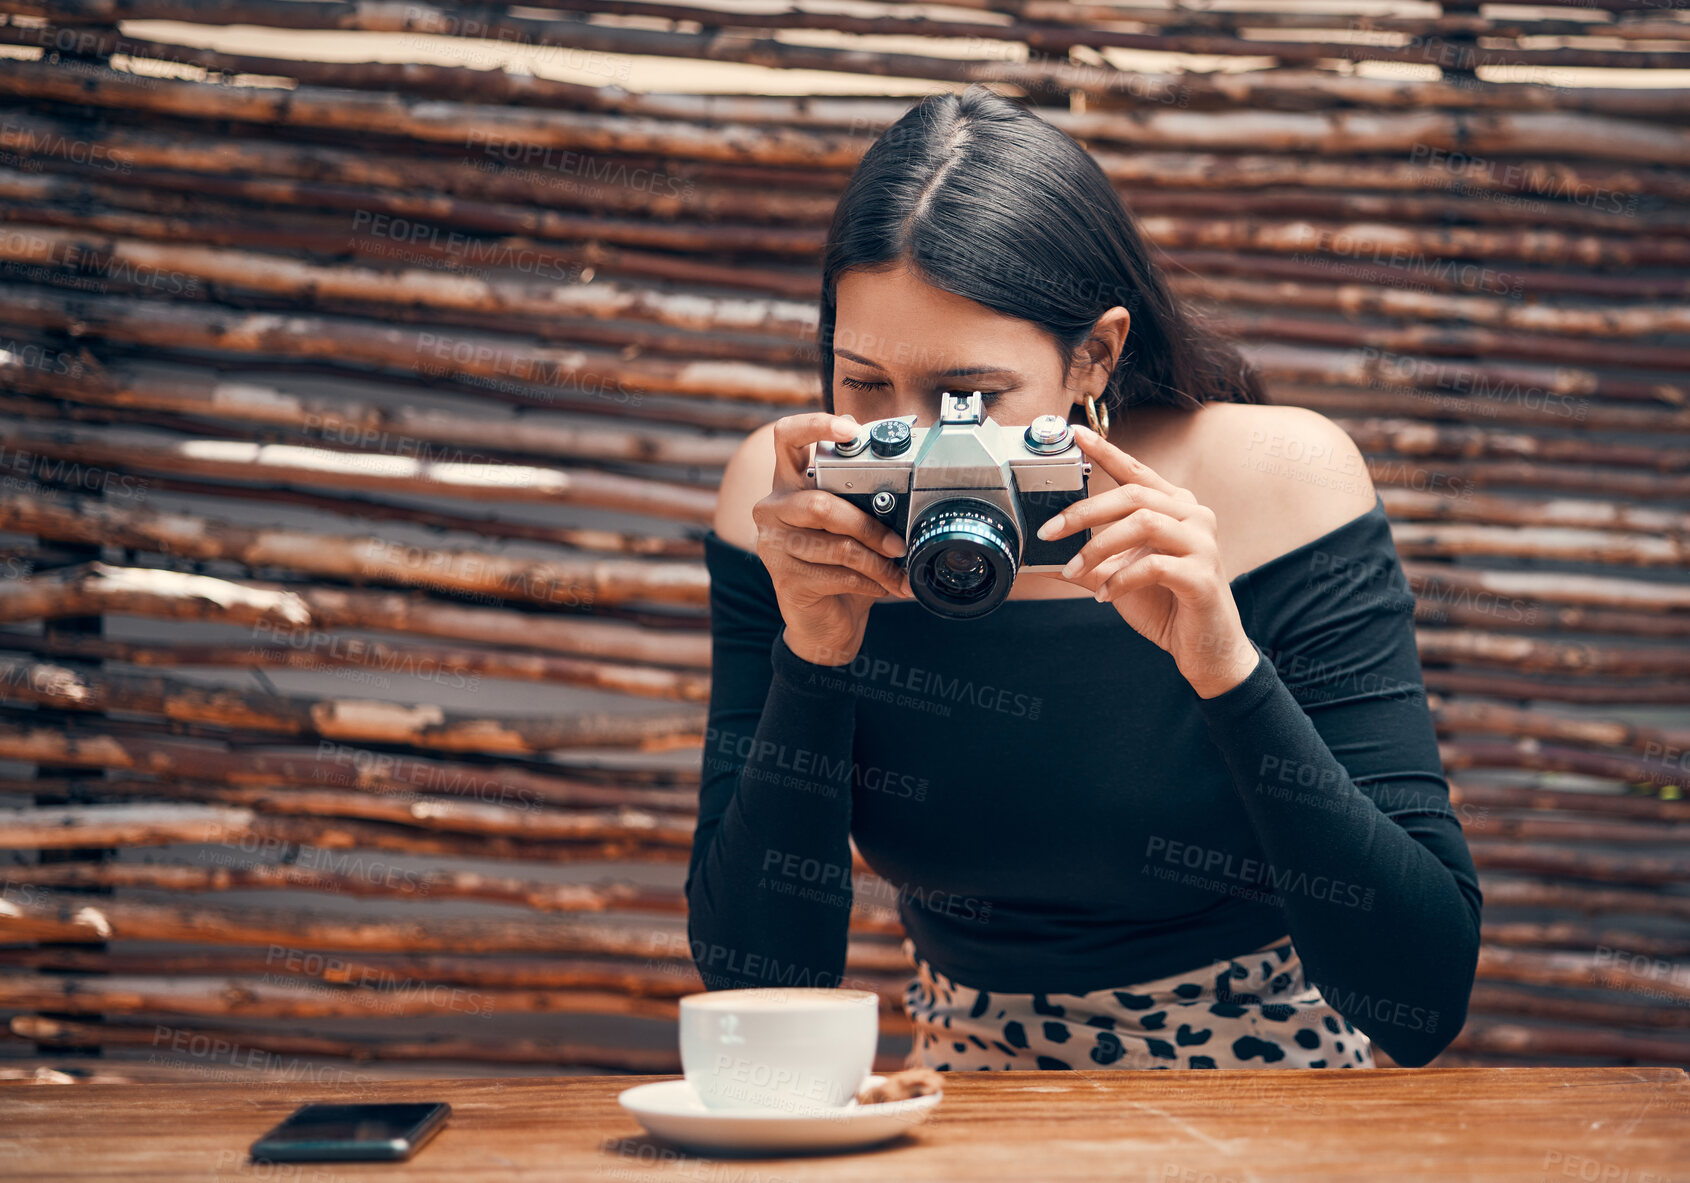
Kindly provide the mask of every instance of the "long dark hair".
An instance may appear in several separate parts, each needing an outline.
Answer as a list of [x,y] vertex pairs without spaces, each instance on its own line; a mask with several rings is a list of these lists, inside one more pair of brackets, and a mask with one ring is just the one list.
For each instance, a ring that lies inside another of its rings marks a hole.
[[1207,401],[1270,403],[1258,375],[1241,356],[1172,295],[1133,218],[1097,163],[1078,142],[1030,109],[978,83],[961,93],[926,96],[883,133],[862,157],[837,205],[824,249],[818,349],[825,410],[833,411],[833,356],[837,279],[849,269],[878,270],[903,262],[931,285],[1040,326],[1056,341],[1065,376],[1101,313],[1115,305],[1132,314],[1126,342],[1102,398],[1112,413],[1144,403],[1195,407]]

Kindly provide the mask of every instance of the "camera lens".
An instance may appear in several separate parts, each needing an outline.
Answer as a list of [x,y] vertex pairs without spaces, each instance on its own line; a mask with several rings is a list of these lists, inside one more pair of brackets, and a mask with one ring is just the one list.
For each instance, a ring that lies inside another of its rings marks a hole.
[[978,594],[989,589],[993,577],[990,567],[974,549],[959,546],[949,547],[933,561],[933,578],[949,593],[960,596]]
[[913,529],[907,565],[914,597],[935,614],[955,618],[978,617],[995,609],[1007,596],[1014,582],[1018,550],[1015,528],[1002,511],[987,503],[965,497],[936,503],[920,516]]

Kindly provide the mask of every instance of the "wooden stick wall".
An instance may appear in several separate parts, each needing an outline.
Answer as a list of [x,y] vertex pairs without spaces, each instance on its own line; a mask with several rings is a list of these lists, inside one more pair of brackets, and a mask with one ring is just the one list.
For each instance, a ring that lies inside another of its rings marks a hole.
[[[589,3],[517,7],[317,0],[0,0],[0,977],[0,1079],[53,1081],[492,1071],[675,1071],[674,1000],[701,987],[687,951],[681,883],[694,815],[710,660],[702,546],[722,465],[746,431],[815,404],[816,257],[837,195],[862,151],[925,90],[983,82],[1029,99],[1094,153],[1162,253],[1176,288],[1240,338],[1276,398],[1327,413],[1365,450],[1417,598],[1418,640],[1448,775],[1486,896],[1484,947],[1468,1025],[1438,1064],[1690,1063],[1690,342],[1690,88],[1690,19],[1646,0],[1321,5],[1314,11],[1187,10],[1140,0],[952,0],[945,8]],[[883,1066],[901,1060],[903,966],[894,891],[860,864],[849,971],[883,992]],[[709,94],[638,83],[667,71],[740,70]],[[273,50],[207,44],[223,25],[259,26]],[[534,72],[498,68],[516,50]]]

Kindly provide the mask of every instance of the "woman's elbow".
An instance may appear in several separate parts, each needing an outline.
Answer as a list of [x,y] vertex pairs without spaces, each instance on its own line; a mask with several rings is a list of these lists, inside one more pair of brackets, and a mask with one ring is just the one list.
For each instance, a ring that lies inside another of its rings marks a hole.
[[1405,1027],[1392,1031],[1389,1041],[1376,1037],[1376,1041],[1398,1066],[1408,1068],[1423,1067],[1432,1062],[1452,1044],[1463,1028],[1467,1018],[1469,991],[1460,993],[1455,1007],[1431,1011],[1417,1029]]
[[1444,1002],[1434,1007],[1407,1007],[1386,1019],[1383,1032],[1371,1035],[1377,1045],[1385,1051],[1396,1065],[1409,1068],[1422,1067],[1438,1057],[1453,1043],[1465,1025],[1476,975],[1479,950],[1478,939],[1475,933],[1470,942],[1465,942],[1462,949],[1448,952],[1447,963],[1457,968],[1444,993]]

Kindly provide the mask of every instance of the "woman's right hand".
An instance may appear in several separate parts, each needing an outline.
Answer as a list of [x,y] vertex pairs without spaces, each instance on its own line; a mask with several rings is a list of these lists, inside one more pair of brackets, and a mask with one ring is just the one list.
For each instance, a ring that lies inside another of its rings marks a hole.
[[849,441],[860,429],[853,417],[814,412],[782,417],[773,426],[776,466],[771,493],[753,506],[752,515],[758,530],[757,552],[770,573],[785,624],[785,643],[801,659],[823,665],[846,665],[855,659],[865,633],[868,613],[876,599],[889,595],[913,599],[906,575],[893,559],[905,551],[902,537],[841,497],[815,487],[805,476],[817,440]]

